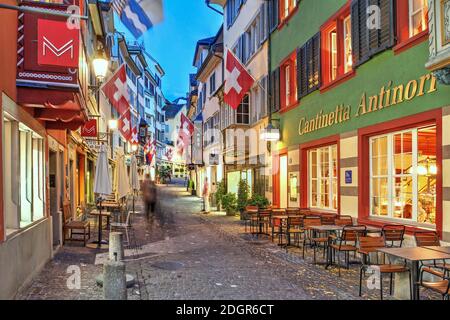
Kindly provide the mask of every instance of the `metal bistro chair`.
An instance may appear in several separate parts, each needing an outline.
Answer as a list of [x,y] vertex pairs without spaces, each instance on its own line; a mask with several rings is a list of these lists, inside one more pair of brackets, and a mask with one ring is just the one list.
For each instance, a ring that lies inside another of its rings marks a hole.
[[335,224],[336,216],[333,214],[323,214],[322,216],[321,214],[321,219],[322,225],[333,225]]
[[120,222],[111,222],[110,225],[110,232],[116,231],[119,230],[124,230],[126,235],[128,245],[130,245],[129,232],[130,228],[131,230],[130,219],[131,215],[131,211],[128,211],[126,219],[124,223]]
[[406,228],[404,225],[384,225],[382,229],[382,237],[383,235],[385,241],[386,247],[398,247],[398,248],[402,247],[402,245]]
[[338,266],[339,278],[341,275],[341,264],[340,262],[341,254],[343,251],[347,270],[349,269],[350,261],[350,252],[357,252],[357,242],[359,237],[365,236],[367,231],[367,227],[363,225],[359,225],[355,226],[348,225],[343,228],[342,233],[339,238],[338,236],[331,245],[331,247],[334,253],[337,251],[338,253],[338,257],[337,262]]
[[[437,232],[433,231],[419,231],[414,233],[415,240],[418,247],[433,246],[441,246],[440,241]],[[428,269],[427,272],[431,273],[429,269],[434,268],[438,269],[446,275],[450,275],[450,264],[447,264],[445,260],[441,260],[441,263],[434,260],[432,264],[426,264],[422,263],[421,269],[422,268]]]
[[258,218],[258,223],[257,221],[258,227],[258,228],[257,232],[260,233],[267,235],[269,235],[269,228],[270,224],[271,210],[264,209],[260,209],[257,216]]
[[[311,227],[316,226],[320,226],[321,224],[321,219],[318,217],[311,216],[307,216],[303,219],[304,237],[302,249],[302,254],[303,260],[305,257],[305,253],[307,242],[308,242],[310,246],[314,246],[315,242],[314,243],[314,238],[313,231]],[[315,260],[315,248],[314,250],[314,262]]]
[[[359,238],[359,247],[358,252],[362,255],[361,259],[361,263],[359,285],[359,296],[363,295],[362,294],[362,287],[363,273],[364,273],[371,268],[376,268],[379,270],[380,282],[380,296],[383,301],[383,275],[386,274],[390,275],[390,296],[393,292],[393,274],[398,273],[409,272],[410,295],[412,300],[412,292],[411,273],[409,269],[406,267],[406,261],[404,265],[394,264],[378,264],[378,254],[377,250],[385,247],[384,237],[377,237],[363,236]],[[377,253],[377,264],[373,264],[370,260],[370,253]]]
[[247,228],[249,225],[250,233],[252,233],[252,224],[257,222],[255,220],[258,210],[258,207],[256,206],[246,206],[244,213],[245,213],[244,216],[245,234],[247,232]]
[[286,251],[288,251],[288,247],[291,243],[291,237],[293,234],[294,240],[294,244],[296,243],[299,248],[301,235],[302,235],[306,232],[305,231],[303,227],[303,217],[301,216],[290,216],[288,219],[287,224],[287,228],[286,233],[288,245],[286,245]]
[[[450,279],[445,273],[434,270],[430,268],[422,268],[420,275],[419,285],[425,288],[438,293],[442,295],[442,300],[450,300]],[[423,281],[423,277],[425,273],[433,275],[441,279],[440,280],[434,281]]]

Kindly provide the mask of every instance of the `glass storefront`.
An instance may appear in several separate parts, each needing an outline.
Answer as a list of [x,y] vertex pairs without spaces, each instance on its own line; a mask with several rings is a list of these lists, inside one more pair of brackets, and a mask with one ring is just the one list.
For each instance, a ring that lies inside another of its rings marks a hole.
[[436,154],[436,126],[417,128],[370,138],[370,216],[386,217],[428,224],[435,224],[436,216],[436,179],[437,175]]

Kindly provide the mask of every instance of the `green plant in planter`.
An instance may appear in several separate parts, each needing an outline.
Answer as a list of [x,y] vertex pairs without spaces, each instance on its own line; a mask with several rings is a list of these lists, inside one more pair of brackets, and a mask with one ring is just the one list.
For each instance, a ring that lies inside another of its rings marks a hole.
[[263,196],[258,194],[254,194],[250,200],[248,201],[248,205],[256,206],[259,208],[266,208],[269,206],[270,202],[267,198]]
[[217,209],[220,210],[222,206],[223,208],[222,199],[223,197],[226,193],[226,187],[224,179],[217,184],[216,194],[215,192],[215,194],[217,205]]
[[249,196],[249,186],[246,180],[242,179],[241,179],[238,186],[237,203],[237,207],[238,211],[242,213],[247,205]]
[[228,193],[224,195],[223,195],[221,200],[221,204],[223,208],[228,216],[233,216],[235,215],[237,199],[236,200],[236,195],[233,193]]

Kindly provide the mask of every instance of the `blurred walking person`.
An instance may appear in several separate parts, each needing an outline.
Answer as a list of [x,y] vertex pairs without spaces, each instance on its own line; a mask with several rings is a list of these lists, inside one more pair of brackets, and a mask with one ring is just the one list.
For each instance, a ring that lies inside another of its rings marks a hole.
[[210,211],[209,194],[210,194],[209,190],[209,186],[208,179],[209,178],[205,177],[204,186],[203,185],[202,195],[204,203],[204,209],[205,213],[209,213]]
[[154,213],[157,199],[157,191],[155,182],[150,180],[150,175],[146,173],[145,179],[142,186],[143,199],[145,204],[145,210],[147,217]]

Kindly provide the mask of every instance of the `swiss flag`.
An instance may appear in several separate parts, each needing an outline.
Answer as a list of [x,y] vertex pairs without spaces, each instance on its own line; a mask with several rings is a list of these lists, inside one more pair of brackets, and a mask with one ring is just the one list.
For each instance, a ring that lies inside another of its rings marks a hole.
[[138,144],[139,142],[138,131],[136,127],[133,127],[131,131],[131,138],[130,142],[133,144]]
[[125,140],[127,141],[131,141],[132,136],[131,119],[131,113],[129,108],[123,113],[122,113],[119,119],[119,131],[122,135]]
[[227,53],[225,77],[224,102],[232,108],[236,110],[239,106],[245,95],[251,88],[255,81],[245,68],[232,52],[228,48]]
[[101,89],[104,94],[111,104],[117,111],[120,115],[124,113],[129,107],[128,96],[127,77],[126,72],[125,65],[121,65],[106,83],[103,85]]
[[192,122],[182,113],[181,116],[181,124],[179,133],[178,138],[176,144],[177,150],[177,154],[181,156],[184,152],[184,148],[189,144],[189,140],[192,136],[194,132],[194,126]]

